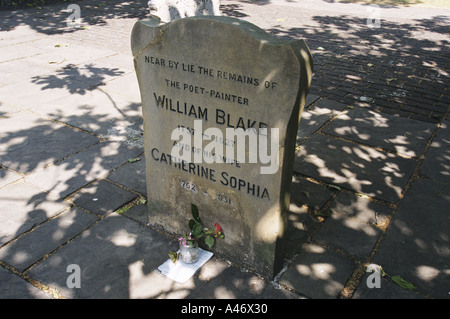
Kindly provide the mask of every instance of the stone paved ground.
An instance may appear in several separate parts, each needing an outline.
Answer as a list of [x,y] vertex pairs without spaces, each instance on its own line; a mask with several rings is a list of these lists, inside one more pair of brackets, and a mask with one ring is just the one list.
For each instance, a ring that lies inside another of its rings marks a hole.
[[223,2],[225,12],[233,16],[248,20],[280,37],[305,39],[313,53],[315,66],[311,93],[350,105],[356,105],[423,121],[437,122],[443,119],[448,119],[449,97],[449,71],[448,64],[450,43],[449,42],[450,27],[448,23],[448,11],[440,11],[430,18],[431,9],[422,8],[413,10],[409,8],[380,8],[380,28],[371,28],[367,26],[367,19],[372,15],[367,7],[351,4],[317,5],[317,1],[307,1],[271,1],[279,4],[278,9],[266,4],[256,5],[247,1]]
[[[146,18],[145,2],[99,1],[79,1],[83,23],[81,28],[67,28],[67,5],[0,12],[0,288],[0,298],[403,298],[448,298],[450,285],[449,192],[450,155],[448,78],[449,62],[448,10],[401,8],[381,8],[381,29],[367,28],[367,6],[312,0],[296,2],[222,0],[223,14],[247,20],[278,36],[305,39],[313,52],[315,65],[312,86],[298,132],[289,227],[292,246],[282,272],[272,282],[215,256],[186,284],[177,284],[158,274],[156,268],[167,259],[167,251],[174,248],[176,241],[146,226],[145,184],[140,99],[129,46],[131,28],[137,19]],[[370,262],[381,265],[386,273],[379,288],[368,289],[366,268]],[[82,272],[81,289],[69,288],[67,266],[77,264]],[[397,275],[416,286],[415,290],[405,290],[393,282]]]

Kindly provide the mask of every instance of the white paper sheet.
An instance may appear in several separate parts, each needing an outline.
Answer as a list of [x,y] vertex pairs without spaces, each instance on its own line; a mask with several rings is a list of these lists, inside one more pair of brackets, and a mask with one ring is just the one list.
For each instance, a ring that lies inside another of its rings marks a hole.
[[199,248],[199,258],[197,262],[190,264],[183,263],[180,259],[174,264],[170,258],[157,268],[163,275],[179,283],[183,283],[190,279],[213,255],[213,253]]

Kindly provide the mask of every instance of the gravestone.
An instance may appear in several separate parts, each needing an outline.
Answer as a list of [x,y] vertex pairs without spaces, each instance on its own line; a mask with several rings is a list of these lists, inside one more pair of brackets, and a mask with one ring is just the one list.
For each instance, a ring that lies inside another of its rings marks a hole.
[[281,269],[293,166],[296,136],[300,117],[312,76],[312,57],[304,40],[289,41],[278,39],[250,23],[233,18],[204,16],[185,18],[163,24],[157,16],[136,22],[132,32],[131,46],[142,99],[149,214],[150,226],[179,237],[188,231],[188,221],[191,217],[191,204],[197,205],[204,226],[212,227],[216,222],[222,226],[226,238],[217,240],[213,250],[221,256],[267,277],[272,277]]

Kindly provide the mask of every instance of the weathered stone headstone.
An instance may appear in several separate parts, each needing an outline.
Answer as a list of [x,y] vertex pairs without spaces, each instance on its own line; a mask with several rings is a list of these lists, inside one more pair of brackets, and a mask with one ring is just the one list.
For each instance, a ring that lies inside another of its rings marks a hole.
[[300,116],[312,77],[312,57],[304,40],[284,41],[268,34],[254,25],[234,18],[205,16],[182,19],[163,24],[157,17],[137,22],[133,28],[131,44],[143,105],[145,151],[150,225],[171,234],[182,235],[188,231],[187,223],[191,216],[191,203],[197,204],[204,226],[221,225],[226,238],[218,240],[213,248],[215,252],[266,277],[273,277],[282,265],[283,250],[297,130]]

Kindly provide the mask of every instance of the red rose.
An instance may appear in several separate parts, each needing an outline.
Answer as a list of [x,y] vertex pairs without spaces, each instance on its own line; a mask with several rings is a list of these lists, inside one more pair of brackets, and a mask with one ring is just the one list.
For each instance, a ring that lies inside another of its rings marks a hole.
[[216,235],[220,235],[222,232],[222,227],[217,223],[215,223],[214,226],[216,231]]

